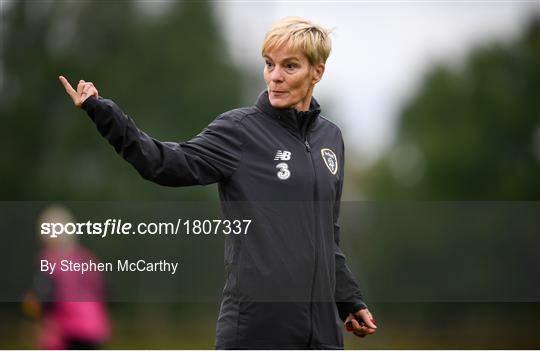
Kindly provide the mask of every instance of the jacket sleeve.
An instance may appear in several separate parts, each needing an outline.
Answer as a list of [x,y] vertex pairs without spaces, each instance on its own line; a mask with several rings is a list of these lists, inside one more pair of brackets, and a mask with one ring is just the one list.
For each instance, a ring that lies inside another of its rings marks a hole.
[[142,177],[158,184],[168,186],[177,186],[200,185],[218,182],[232,175],[238,166],[241,155],[241,129],[237,125],[238,121],[229,114],[225,113],[217,118],[199,134],[187,142],[162,142],[151,137],[137,128],[135,124],[112,100],[90,97],[81,106],[88,114],[96,126],[101,135],[113,146],[117,153],[132,165]]
[[344,147],[342,141],[342,148],[341,175],[333,211],[334,229],[334,246],[336,273],[335,299],[340,318],[344,321],[348,314],[367,307],[363,300],[359,287],[355,280],[351,271],[346,263],[346,258],[339,245],[340,241],[340,227],[338,223],[344,175]]

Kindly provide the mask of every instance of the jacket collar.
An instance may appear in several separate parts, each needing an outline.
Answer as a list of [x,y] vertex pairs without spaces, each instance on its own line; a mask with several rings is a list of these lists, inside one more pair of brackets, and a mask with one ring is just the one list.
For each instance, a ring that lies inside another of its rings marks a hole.
[[303,137],[305,137],[306,133],[310,130],[321,111],[320,106],[314,97],[312,97],[309,109],[308,111],[299,111],[293,108],[286,108],[282,109],[274,108],[271,104],[268,97],[268,91],[265,90],[259,94],[256,102],[256,106],[265,113],[270,116],[277,119],[279,123],[283,125],[288,129],[295,131],[300,132]]

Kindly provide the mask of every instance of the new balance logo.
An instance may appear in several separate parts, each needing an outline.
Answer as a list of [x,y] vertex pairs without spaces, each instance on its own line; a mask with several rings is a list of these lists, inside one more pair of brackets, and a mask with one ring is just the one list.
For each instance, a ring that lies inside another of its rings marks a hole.
[[274,159],[275,160],[287,161],[291,159],[291,152],[287,151],[278,150]]

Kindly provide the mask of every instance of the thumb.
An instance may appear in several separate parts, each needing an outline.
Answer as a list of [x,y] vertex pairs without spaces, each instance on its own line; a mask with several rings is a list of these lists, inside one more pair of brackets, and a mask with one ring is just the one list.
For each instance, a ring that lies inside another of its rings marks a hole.
[[360,312],[355,315],[358,317],[359,317],[359,319],[363,320],[367,327],[374,329],[377,329],[376,322],[373,318],[371,314],[366,310],[361,310]]
[[367,327],[374,329],[377,329],[377,327],[375,323],[375,320],[369,318],[365,318],[363,319]]

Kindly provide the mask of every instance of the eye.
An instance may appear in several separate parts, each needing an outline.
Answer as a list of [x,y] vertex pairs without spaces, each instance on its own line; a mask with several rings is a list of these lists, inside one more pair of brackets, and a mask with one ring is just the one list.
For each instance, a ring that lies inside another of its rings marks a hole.
[[266,60],[265,63],[266,68],[272,68],[273,66],[272,62]]
[[293,63],[289,63],[285,65],[286,69],[289,70],[293,70],[297,68],[298,66],[297,64]]

